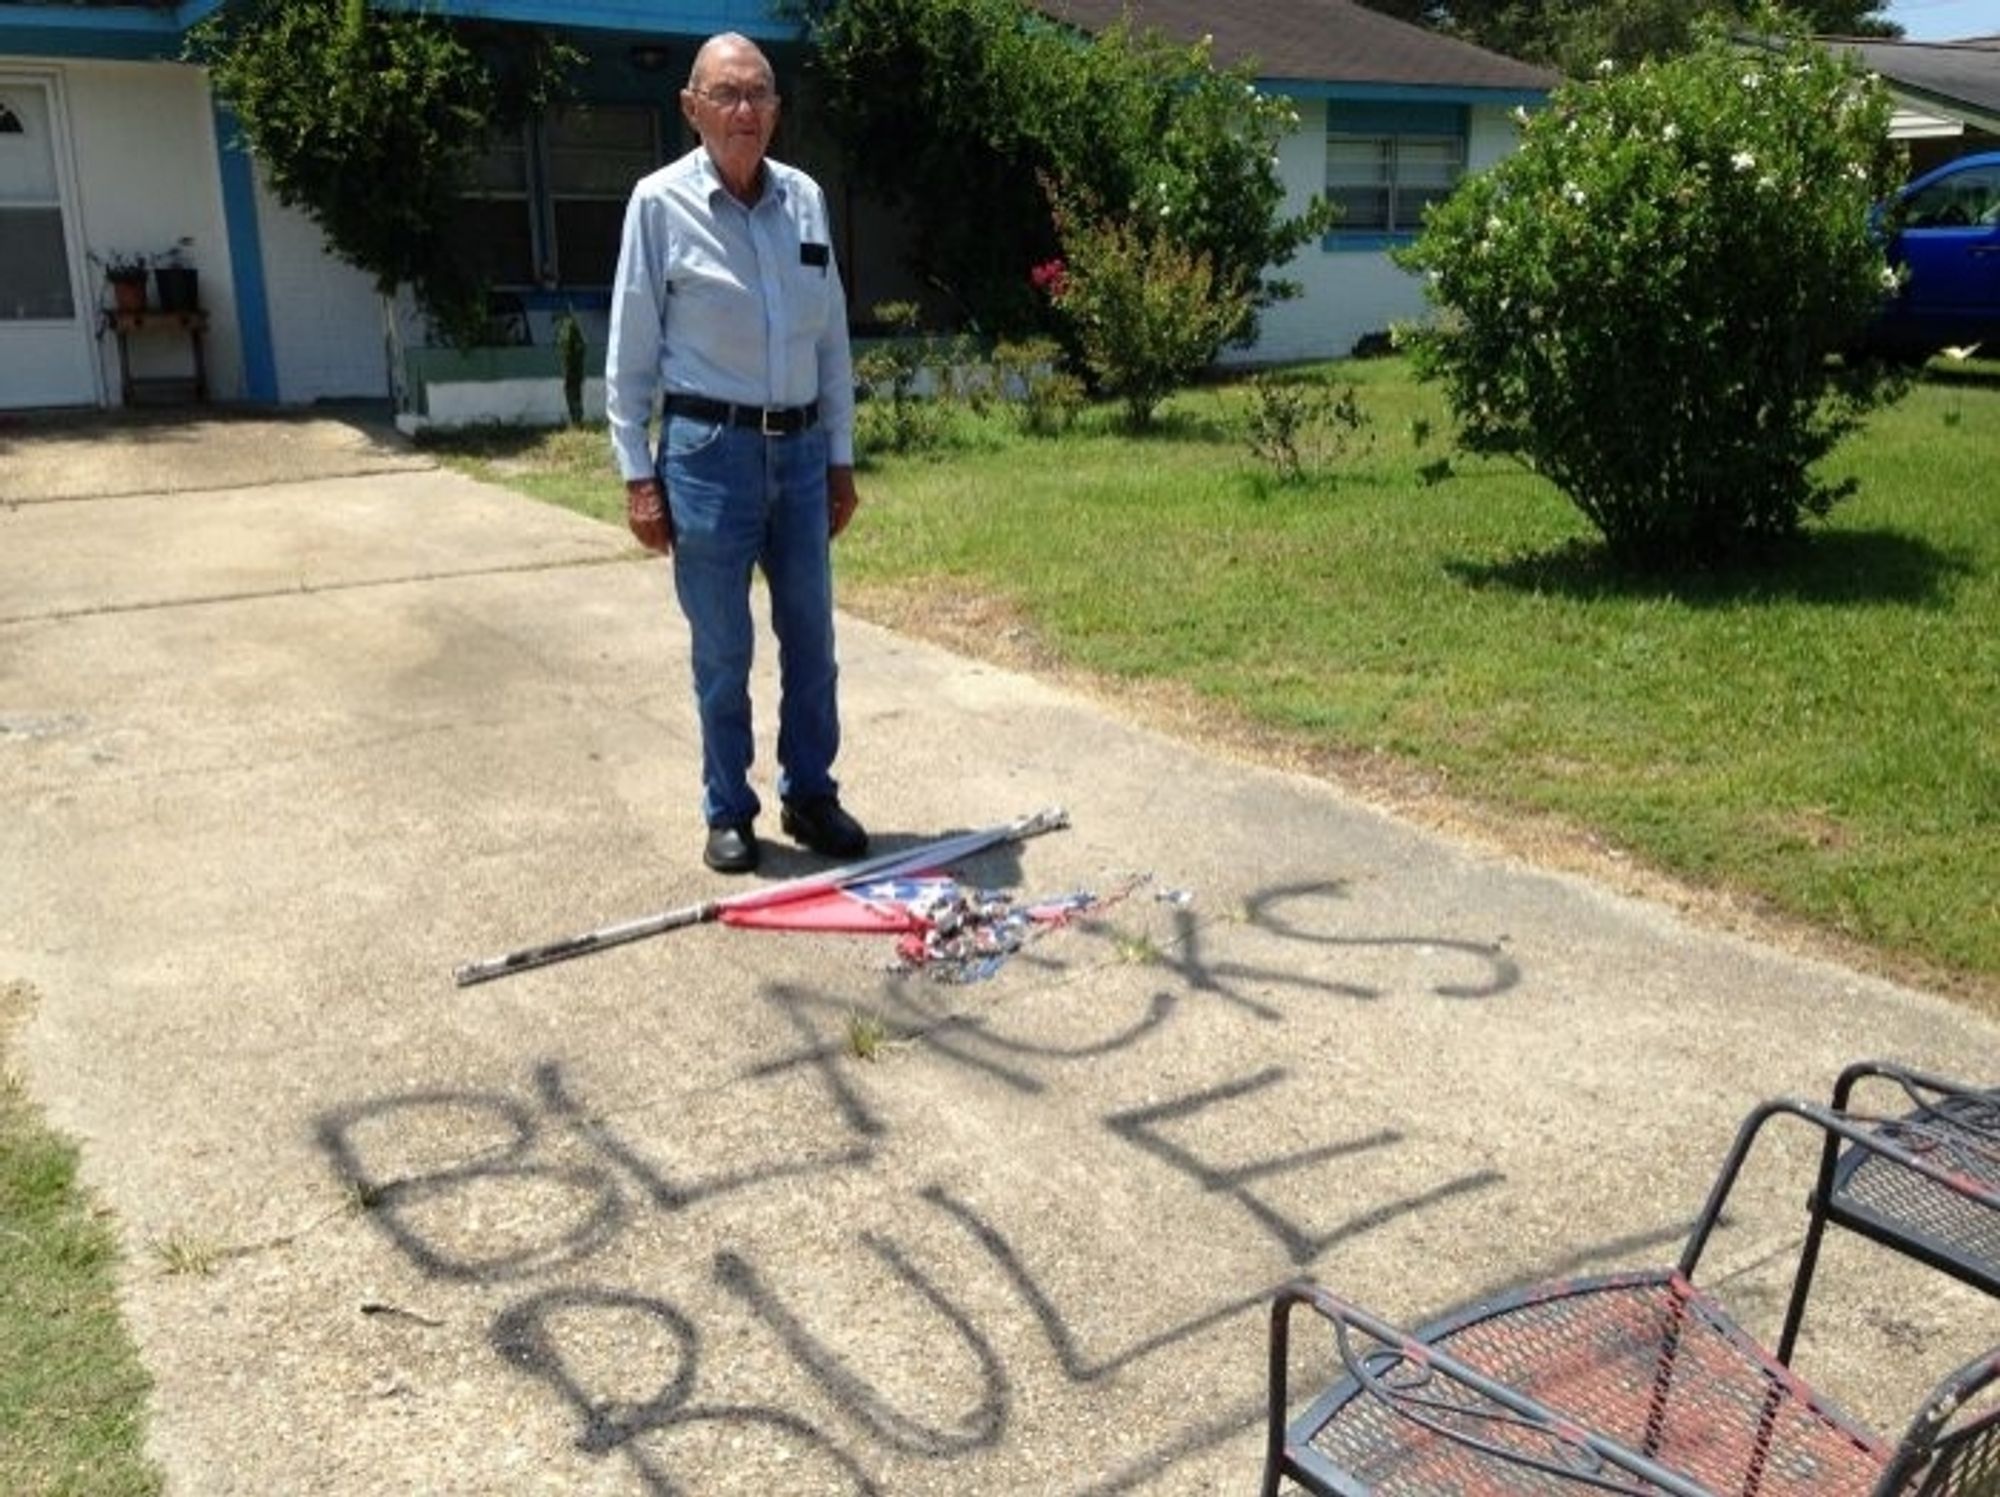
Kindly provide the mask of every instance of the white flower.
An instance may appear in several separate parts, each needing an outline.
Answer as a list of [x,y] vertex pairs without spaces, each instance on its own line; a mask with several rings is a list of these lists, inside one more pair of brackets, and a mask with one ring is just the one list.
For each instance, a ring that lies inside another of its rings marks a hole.
[[1751,72],[1743,75],[1741,79],[1741,85],[1747,90],[1755,91],[1761,85],[1761,75],[1755,72]]
[[1530,116],[1525,106],[1517,105],[1511,113],[1511,117],[1517,125],[1525,127],[1529,122]]
[[1596,65],[1595,71],[1601,76],[1610,74],[1615,71],[1615,61],[1611,58],[1607,57],[1600,60]]
[[1881,288],[1885,291],[1895,291],[1899,284],[1899,276],[1893,267],[1885,265],[1880,272],[1879,276]]
[[1677,139],[1679,133],[1677,123],[1669,121],[1664,126],[1661,132],[1662,139],[1669,143]]
[[1753,154],[1747,151],[1739,151],[1731,157],[1732,167],[1739,173],[1749,171],[1755,167],[1756,162]]
[[1562,195],[1565,199],[1574,205],[1580,206],[1586,201],[1586,196],[1583,190],[1576,184],[1572,182],[1563,184]]

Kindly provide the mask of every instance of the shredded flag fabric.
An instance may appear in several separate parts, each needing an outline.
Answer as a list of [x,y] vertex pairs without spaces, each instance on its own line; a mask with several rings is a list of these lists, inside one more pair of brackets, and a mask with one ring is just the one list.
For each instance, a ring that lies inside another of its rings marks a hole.
[[862,880],[777,906],[756,906],[722,911],[721,923],[744,928],[877,934],[910,932],[922,929],[930,910],[947,906],[959,898],[959,886],[952,877],[930,876]]
[[922,972],[939,982],[966,983],[986,980],[1031,941],[1124,898],[1150,876],[1127,876],[1107,894],[1079,890],[1021,903],[1005,892],[971,887],[948,875],[928,872],[917,876],[859,880],[777,906],[723,910],[719,918],[725,924],[754,929],[897,935],[897,955],[889,970],[901,973]]

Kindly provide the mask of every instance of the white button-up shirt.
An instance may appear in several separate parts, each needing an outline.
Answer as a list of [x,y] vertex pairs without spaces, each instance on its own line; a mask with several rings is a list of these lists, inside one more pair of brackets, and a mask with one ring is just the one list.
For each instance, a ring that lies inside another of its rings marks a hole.
[[832,467],[853,463],[854,386],[844,293],[835,261],[824,193],[807,174],[766,158],[761,197],[750,207],[729,194],[705,149],[699,147],[637,183],[627,209],[611,302],[606,373],[607,413],[616,459],[624,479],[647,478],[656,473],[647,430],[657,397],[662,391],[757,407],[792,407],[818,401]]

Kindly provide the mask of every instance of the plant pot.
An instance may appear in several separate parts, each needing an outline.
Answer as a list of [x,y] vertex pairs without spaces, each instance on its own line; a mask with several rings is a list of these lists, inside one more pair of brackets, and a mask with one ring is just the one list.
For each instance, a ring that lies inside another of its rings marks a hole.
[[161,310],[183,312],[196,310],[198,306],[198,270],[187,266],[159,266],[153,270],[158,296],[158,304]]
[[144,271],[135,275],[109,277],[115,308],[121,312],[135,312],[145,310],[147,305],[146,282]]

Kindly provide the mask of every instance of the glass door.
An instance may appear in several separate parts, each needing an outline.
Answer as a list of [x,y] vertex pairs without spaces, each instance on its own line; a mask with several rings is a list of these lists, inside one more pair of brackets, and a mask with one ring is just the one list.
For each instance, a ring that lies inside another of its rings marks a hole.
[[0,408],[97,404],[100,399],[91,307],[86,304],[78,283],[72,207],[67,199],[57,91],[52,78],[0,72]]

